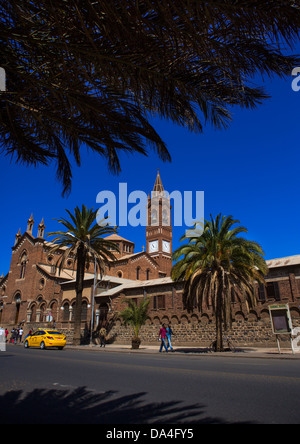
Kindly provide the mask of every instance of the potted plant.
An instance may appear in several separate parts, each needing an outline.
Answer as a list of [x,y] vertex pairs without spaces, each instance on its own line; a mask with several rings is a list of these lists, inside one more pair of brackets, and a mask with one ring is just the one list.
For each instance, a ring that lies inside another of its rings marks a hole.
[[125,299],[124,302],[128,305],[120,314],[126,326],[130,324],[133,328],[134,335],[132,339],[132,349],[139,349],[141,343],[141,339],[139,337],[139,333],[142,326],[145,325],[148,315],[150,300],[148,297],[147,299],[143,300],[139,305],[134,302],[136,301],[129,299]]

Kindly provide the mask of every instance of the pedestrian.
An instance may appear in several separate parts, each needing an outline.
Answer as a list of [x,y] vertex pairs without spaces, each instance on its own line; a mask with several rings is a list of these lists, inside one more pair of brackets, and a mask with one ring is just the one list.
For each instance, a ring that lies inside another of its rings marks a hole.
[[107,331],[106,330],[103,326],[100,331],[100,347],[104,346],[103,347],[105,348],[106,342]]
[[162,324],[162,328],[160,330],[159,335],[159,339],[161,342],[160,353],[162,352],[163,348],[163,346],[168,354],[168,349],[166,344],[166,340],[167,334],[166,325],[164,324]]
[[23,331],[24,333],[22,326],[19,331],[19,341],[20,345],[22,343]]
[[14,341],[14,335],[15,331],[14,327],[11,331],[11,335],[9,343],[13,343]]
[[0,329],[0,350],[2,351],[6,351],[5,348],[6,348],[5,335],[5,331],[1,326]]
[[7,328],[5,330],[5,338],[6,342],[8,342],[8,338],[9,332]]
[[14,331],[13,342],[16,346],[17,342],[19,335],[19,329],[15,329]]
[[166,330],[166,334],[168,342],[168,344],[167,348],[170,348],[173,353],[174,351],[174,350],[172,346],[172,335],[174,335],[174,333],[170,325],[168,325]]

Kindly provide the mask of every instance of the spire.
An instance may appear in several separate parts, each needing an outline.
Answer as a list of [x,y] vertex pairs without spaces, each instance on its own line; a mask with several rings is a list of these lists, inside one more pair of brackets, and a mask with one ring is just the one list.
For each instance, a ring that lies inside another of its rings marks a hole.
[[31,216],[27,223],[27,232],[31,234],[32,234],[33,227],[34,223],[33,214],[31,214]]
[[17,245],[22,236],[21,232],[21,228],[20,228],[18,233],[16,234],[15,239],[15,246]]
[[156,181],[154,187],[153,192],[164,193],[164,189],[160,175],[159,169],[158,169]]
[[38,227],[38,233],[37,237],[43,239],[44,235],[45,229],[44,219],[42,219],[42,220]]

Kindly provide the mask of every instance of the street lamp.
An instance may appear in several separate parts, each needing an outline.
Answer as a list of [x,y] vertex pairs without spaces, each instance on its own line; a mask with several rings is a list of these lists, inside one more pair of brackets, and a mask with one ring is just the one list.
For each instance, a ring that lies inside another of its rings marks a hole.
[[[94,317],[95,303],[95,296],[96,288],[99,284],[101,282],[96,283],[97,279],[97,260],[95,255],[94,270],[94,280],[92,298],[92,308],[91,325],[90,344],[91,345],[92,345],[93,339]],[[72,233],[68,232],[67,234],[72,237],[83,243],[90,251],[91,249],[91,245],[88,245],[88,244],[77,237]],[[100,273],[100,278],[101,276],[101,271]]]

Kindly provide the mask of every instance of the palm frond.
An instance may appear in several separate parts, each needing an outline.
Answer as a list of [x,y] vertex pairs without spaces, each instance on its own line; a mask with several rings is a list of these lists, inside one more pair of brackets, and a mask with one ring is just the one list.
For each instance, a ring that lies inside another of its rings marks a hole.
[[241,226],[233,227],[240,222],[231,216],[226,217],[219,214],[215,219],[211,216],[210,220],[204,222],[203,233],[190,239],[186,238],[188,243],[180,247],[174,252],[173,257],[176,262],[172,270],[172,280],[184,282],[184,297],[187,308],[191,310],[195,309],[195,302],[200,311],[211,306],[216,316],[220,318],[226,328],[232,324],[232,298],[236,297],[240,301],[244,301],[250,306],[255,306],[257,299],[255,295],[255,283],[264,283],[264,277],[268,272],[268,268],[263,256],[264,252],[259,244],[241,237],[241,233],[247,233],[247,229]]
[[127,304],[127,308],[125,308],[121,313],[120,311],[120,315],[124,322],[125,326],[130,325],[133,327],[135,337],[139,337],[139,332],[141,328],[146,322],[148,318],[149,304],[150,306],[151,299],[149,298],[146,299],[137,304],[131,298],[126,298],[123,302]]
[[58,178],[62,181],[64,194],[70,190],[72,178],[72,156],[80,166],[83,148],[87,146],[104,158],[111,172],[118,174],[121,170],[120,156],[122,152],[145,155],[154,150],[163,161],[170,161],[170,155],[165,143],[149,121],[153,115],[169,120],[192,131],[201,132],[207,123],[219,128],[227,127],[231,121],[232,106],[254,108],[269,96],[260,85],[252,83],[259,73],[263,76],[287,76],[300,62],[298,57],[287,54],[286,47],[292,51],[299,39],[300,19],[300,8],[295,0],[172,0],[152,0],[95,2],[91,0],[62,0],[10,1],[0,0],[1,10],[0,26],[1,66],[7,71],[8,93],[1,94],[0,109],[0,151],[27,165],[50,164],[56,161]]

